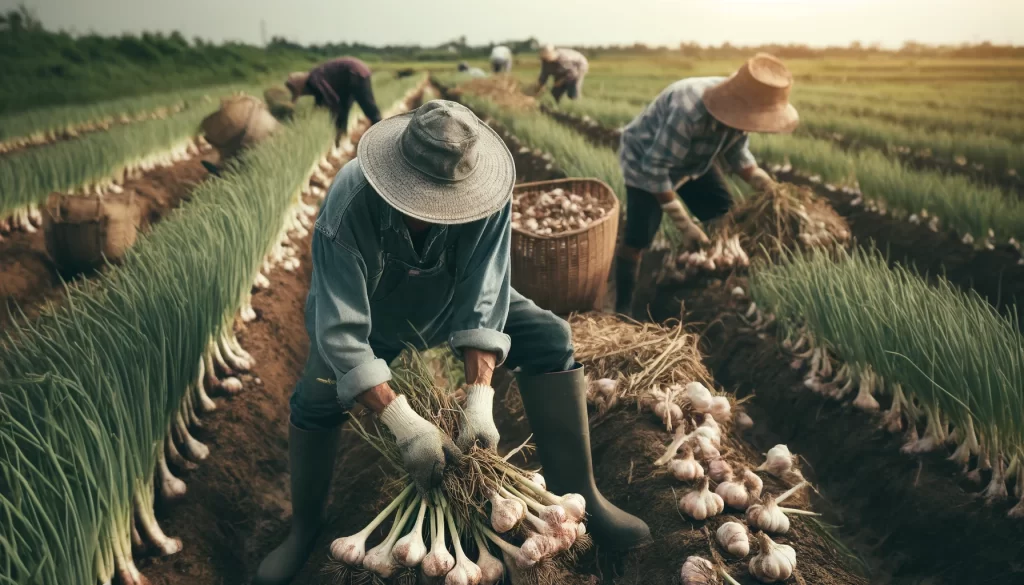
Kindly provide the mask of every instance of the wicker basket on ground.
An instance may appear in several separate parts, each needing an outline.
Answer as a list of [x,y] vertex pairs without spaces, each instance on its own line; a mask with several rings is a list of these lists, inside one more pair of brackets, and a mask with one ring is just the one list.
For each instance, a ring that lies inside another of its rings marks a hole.
[[279,123],[269,111],[265,102],[258,98],[244,94],[240,94],[223,99],[220,109],[203,119],[201,127],[207,141],[218,150],[222,162],[234,157],[242,150],[266,138],[279,127]]
[[511,242],[511,262],[512,284],[515,289],[541,307],[560,314],[599,308],[606,288],[615,248],[619,219],[619,202],[613,190],[604,182],[594,179],[563,179],[520,184],[515,187],[513,196],[550,191],[556,188],[596,199],[608,213],[585,228],[544,236],[513,228]]
[[49,198],[44,215],[44,230],[47,251],[64,274],[75,274],[96,269],[108,262],[119,263],[127,251],[136,242],[140,213],[132,192],[118,195],[90,196],[54,194]]

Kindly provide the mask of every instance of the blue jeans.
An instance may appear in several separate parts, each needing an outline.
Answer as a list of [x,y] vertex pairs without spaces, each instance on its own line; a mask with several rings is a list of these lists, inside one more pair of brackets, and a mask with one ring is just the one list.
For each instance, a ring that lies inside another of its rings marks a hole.
[[[529,375],[566,371],[575,365],[570,328],[566,322],[549,311],[542,309],[513,289],[511,293],[509,311],[504,331],[511,339],[511,347],[503,367],[510,369],[521,368],[522,372]],[[301,378],[297,384],[290,399],[291,421],[298,428],[312,432],[328,430],[344,423],[348,415],[338,402],[335,375],[330,366],[326,364],[317,351],[313,348],[307,361]],[[377,357],[390,363],[401,353],[393,350],[380,350],[375,347],[374,351]]]

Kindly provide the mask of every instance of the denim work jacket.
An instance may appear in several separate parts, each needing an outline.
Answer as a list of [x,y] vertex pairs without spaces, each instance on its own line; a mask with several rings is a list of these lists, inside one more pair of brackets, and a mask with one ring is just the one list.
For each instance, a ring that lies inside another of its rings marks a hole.
[[339,171],[318,214],[312,241],[312,279],[305,309],[305,323],[311,342],[311,351],[316,351],[335,373],[339,404],[350,409],[359,394],[391,379],[389,366],[382,356],[392,359],[408,344],[423,349],[447,341],[458,356],[465,347],[496,353],[501,364],[510,349],[510,338],[503,332],[510,302],[510,279],[511,203],[491,216],[465,225],[432,225],[418,255],[401,214],[386,203],[367,181],[357,158]]

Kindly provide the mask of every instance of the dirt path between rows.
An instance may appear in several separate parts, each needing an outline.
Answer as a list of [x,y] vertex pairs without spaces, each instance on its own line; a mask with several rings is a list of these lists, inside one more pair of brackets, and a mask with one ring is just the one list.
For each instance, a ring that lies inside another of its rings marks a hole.
[[[5,235],[0,244],[0,334],[22,310],[31,319],[48,303],[59,302],[65,295],[64,278],[47,252],[43,230],[39,227],[35,233],[19,231]],[[149,171],[139,178],[126,181],[123,186],[125,194],[133,192],[140,209],[140,232],[145,232],[188,199],[190,192],[209,175],[200,162],[207,149],[198,155],[170,166]],[[69,277],[70,281],[85,279],[95,275],[86,274]]]

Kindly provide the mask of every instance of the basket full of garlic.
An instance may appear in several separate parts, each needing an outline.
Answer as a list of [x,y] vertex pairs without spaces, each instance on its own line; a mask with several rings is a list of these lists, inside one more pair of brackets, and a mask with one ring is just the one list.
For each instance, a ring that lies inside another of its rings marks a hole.
[[594,179],[564,179],[516,185],[513,193],[511,255],[512,283],[516,290],[542,307],[560,314],[597,308],[605,289],[613,259],[619,220],[619,204],[614,192],[605,182]]

